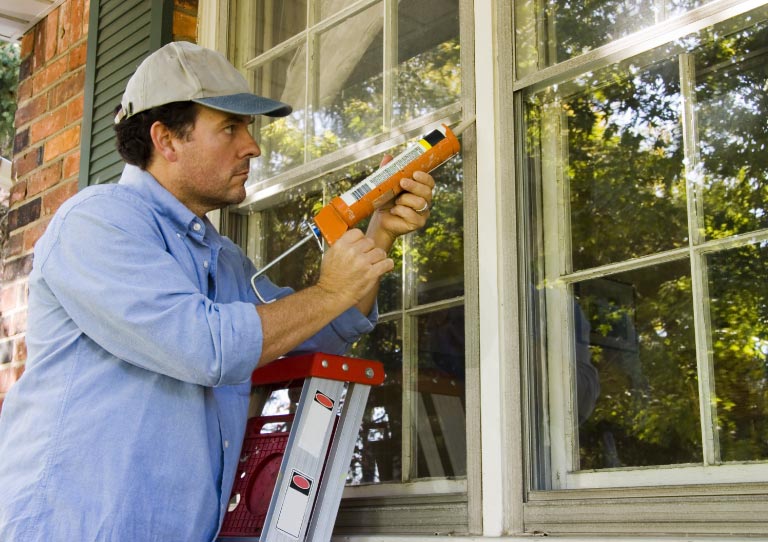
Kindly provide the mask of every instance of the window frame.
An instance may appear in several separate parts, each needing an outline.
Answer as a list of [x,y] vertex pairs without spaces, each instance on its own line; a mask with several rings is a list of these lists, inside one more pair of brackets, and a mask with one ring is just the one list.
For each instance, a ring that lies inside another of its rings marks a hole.
[[[434,534],[437,525],[447,529],[446,533],[480,533],[482,529],[480,492],[479,401],[477,371],[479,346],[476,296],[471,293],[477,289],[477,236],[472,224],[476,222],[474,153],[475,143],[474,131],[471,127],[463,135],[462,149],[464,184],[464,296],[418,307],[400,309],[403,320],[414,320],[426,311],[463,304],[465,311],[465,329],[467,476],[456,480],[427,480],[346,488],[337,524],[337,532],[349,533],[372,532],[402,532],[402,525],[408,525],[409,532]],[[259,228],[259,212],[278,201],[281,193],[315,182],[322,176],[374,156],[423,134],[430,128],[441,123],[452,125],[474,112],[474,97],[472,0],[459,0],[459,19],[461,47],[461,96],[457,102],[397,126],[392,125],[391,100],[385,99],[384,130],[380,134],[305,163],[248,187],[245,202],[221,211],[221,231],[232,230],[245,241],[246,254],[259,265],[260,251],[254,234]],[[246,68],[256,69],[325,30],[378,3],[385,8],[385,63],[396,64],[397,44],[386,37],[396,30],[396,0],[360,0],[316,24],[311,18],[305,30],[245,63]],[[232,15],[228,0],[200,0],[201,18],[200,43],[226,53],[229,48]],[[385,96],[391,96],[394,83],[394,70],[384,68]],[[428,523],[418,520],[428,508],[432,517]],[[381,314],[382,322],[396,317],[395,313]],[[404,410],[404,420],[413,405],[407,404]],[[398,520],[384,519],[394,513],[398,515]],[[408,333],[403,333],[404,347],[408,340]],[[308,2],[309,17],[314,12]]]
[[[555,534],[646,535],[744,535],[765,534],[765,512],[768,507],[768,467],[764,464],[745,464],[710,467],[707,473],[702,466],[677,466],[652,468],[658,474],[648,477],[649,469],[578,473],[558,488],[553,488],[552,480],[557,478],[556,470],[573,465],[570,448],[553,442],[550,425],[558,422],[560,434],[567,434],[562,420],[553,420],[553,394],[571,380],[566,367],[553,373],[560,383],[554,386],[546,382],[548,361],[537,355],[546,348],[533,339],[532,329],[564,329],[568,322],[567,302],[563,302],[547,324],[542,324],[540,315],[547,314],[543,301],[526,292],[520,296],[516,314],[521,324],[518,329],[521,346],[520,369],[523,376],[522,403],[525,441],[520,444],[525,459],[520,485],[522,510],[507,510],[508,523],[519,526],[518,532]],[[524,109],[522,95],[622,61],[689,34],[768,5],[764,2],[717,0],[673,19],[607,44],[580,56],[515,79],[514,33],[499,33],[509,51],[503,64],[516,97],[502,120],[515,125],[518,138],[515,190],[518,196],[516,239],[522,249],[518,274],[520,285],[533,284],[532,268],[543,248],[543,241],[529,226],[538,209],[547,209],[527,180],[528,157],[522,146]],[[647,257],[644,263],[683,257],[689,258],[699,279],[693,286],[698,340],[709,324],[703,317],[704,255],[712,250],[743,245],[755,238],[755,233],[702,243],[693,238],[687,247]],[[707,359],[707,348],[697,345],[701,397],[711,389],[711,360]],[[597,271],[568,274],[568,282],[636,266],[637,262],[604,267]],[[561,348],[571,349],[572,336],[561,332],[555,339]],[[691,90],[690,65],[683,64],[680,82]],[[704,453],[711,464],[714,457],[714,443],[704,442]],[[702,406],[702,422],[712,427],[712,410]],[[514,23],[514,9],[498,11],[498,17],[509,16]],[[688,194],[689,216],[693,216],[694,197]],[[547,220],[557,222],[563,213],[556,210]],[[694,137],[690,126],[685,126],[684,137]],[[550,447],[558,448],[553,462],[549,458]],[[551,200],[562,202],[562,194],[552,194]],[[514,142],[516,137],[507,135],[501,141]],[[697,157],[686,155],[693,168]],[[567,405],[560,405],[560,412],[569,412]],[[707,442],[712,438],[712,430],[704,435]],[[766,231],[758,233],[764,240]],[[689,139],[687,148],[694,148]]]

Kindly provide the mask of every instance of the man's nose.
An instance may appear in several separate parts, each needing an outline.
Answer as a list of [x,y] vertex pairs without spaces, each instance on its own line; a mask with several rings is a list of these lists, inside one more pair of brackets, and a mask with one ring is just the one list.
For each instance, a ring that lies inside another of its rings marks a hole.
[[251,158],[260,156],[261,150],[258,144],[254,138],[251,134],[250,130],[245,129],[246,139],[244,149],[244,155]]

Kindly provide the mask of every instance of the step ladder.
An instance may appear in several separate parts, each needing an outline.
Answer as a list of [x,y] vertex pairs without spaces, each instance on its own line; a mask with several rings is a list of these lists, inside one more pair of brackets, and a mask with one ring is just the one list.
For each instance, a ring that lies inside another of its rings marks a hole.
[[[261,416],[251,418],[248,423],[229,509],[216,542],[290,542],[301,541],[326,542],[330,539],[371,386],[382,384],[385,375],[382,364],[376,361],[319,353],[313,353],[277,360],[253,372],[252,383],[257,392],[256,411],[260,413],[269,394],[274,390],[301,387],[301,393],[295,413],[291,415]],[[290,424],[289,432],[262,433],[263,426],[277,423]]]

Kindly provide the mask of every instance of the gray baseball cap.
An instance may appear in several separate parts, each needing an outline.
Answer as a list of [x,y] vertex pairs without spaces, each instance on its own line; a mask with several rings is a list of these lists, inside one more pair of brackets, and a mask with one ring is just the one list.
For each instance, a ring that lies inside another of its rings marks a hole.
[[142,62],[128,82],[115,118],[116,124],[137,113],[172,102],[192,101],[217,110],[242,115],[265,115],[273,117],[281,117],[292,113],[291,105],[253,94],[241,73],[222,54],[189,42],[172,42],[155,51]]

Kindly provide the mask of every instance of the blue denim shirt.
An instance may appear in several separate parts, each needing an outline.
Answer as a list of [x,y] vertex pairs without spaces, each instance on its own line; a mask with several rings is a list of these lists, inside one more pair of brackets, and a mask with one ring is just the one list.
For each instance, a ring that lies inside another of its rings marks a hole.
[[[233,243],[187,209],[147,173],[127,165],[119,184],[84,189],[62,206],[35,247],[34,266],[30,276],[27,341],[28,357],[24,374],[7,395],[0,418],[0,541],[65,541],[186,542],[214,540],[228,503],[245,427],[251,376],[262,349],[261,324],[250,282],[255,267]],[[298,350],[341,353],[363,333],[372,329],[376,313],[367,318],[352,308]],[[260,278],[261,293],[274,297],[291,293]]]

